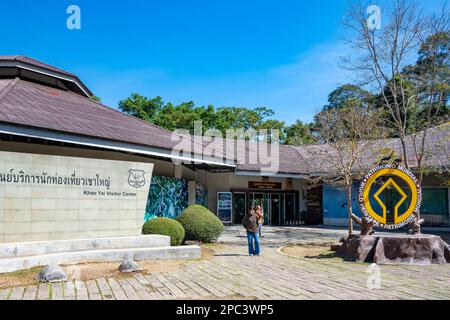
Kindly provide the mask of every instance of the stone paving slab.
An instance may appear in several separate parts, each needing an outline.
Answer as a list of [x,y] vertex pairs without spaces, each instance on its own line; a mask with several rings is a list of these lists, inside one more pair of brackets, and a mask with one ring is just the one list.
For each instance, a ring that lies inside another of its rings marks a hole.
[[37,291],[37,286],[29,286],[25,288],[25,292],[23,296],[23,300],[34,300],[36,299]]

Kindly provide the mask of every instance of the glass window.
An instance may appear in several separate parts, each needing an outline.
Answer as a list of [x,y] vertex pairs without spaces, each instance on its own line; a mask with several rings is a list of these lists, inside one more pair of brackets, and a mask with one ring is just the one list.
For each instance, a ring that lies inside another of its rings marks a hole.
[[426,214],[431,214],[448,216],[448,192],[447,188],[424,188],[422,191],[422,202],[421,213]]

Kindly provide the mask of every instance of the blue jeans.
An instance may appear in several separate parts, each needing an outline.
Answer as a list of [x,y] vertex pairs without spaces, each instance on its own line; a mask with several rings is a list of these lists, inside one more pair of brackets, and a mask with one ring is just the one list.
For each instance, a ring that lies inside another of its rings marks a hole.
[[249,254],[250,255],[259,255],[260,253],[260,245],[258,233],[251,232],[247,231],[248,246]]
[[258,224],[258,232],[260,238],[262,234],[262,224]]

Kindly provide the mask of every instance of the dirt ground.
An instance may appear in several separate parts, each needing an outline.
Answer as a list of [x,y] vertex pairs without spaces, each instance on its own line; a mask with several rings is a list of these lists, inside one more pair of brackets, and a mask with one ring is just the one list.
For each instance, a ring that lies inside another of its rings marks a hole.
[[337,261],[343,261],[343,259],[339,257],[336,253],[330,249],[331,245],[336,243],[329,242],[331,243],[325,242],[327,243],[319,244],[318,243],[304,244],[288,245],[281,248],[281,252],[291,256],[302,258],[315,259],[325,259]]
[[[77,280],[86,281],[101,278],[115,278],[128,277],[131,275],[121,273],[117,270],[121,262],[114,262],[110,263],[86,263],[62,266],[66,272],[69,280]],[[35,278],[42,268],[43,267],[34,267],[36,268],[9,273],[0,274],[0,289],[11,288],[9,287],[36,285],[38,282]],[[142,274],[148,274],[154,272],[166,273],[181,268],[190,262],[186,260],[154,260],[152,261],[139,261],[138,263],[143,269]],[[201,260],[210,260],[214,255],[214,250],[212,245],[202,245],[202,256]]]

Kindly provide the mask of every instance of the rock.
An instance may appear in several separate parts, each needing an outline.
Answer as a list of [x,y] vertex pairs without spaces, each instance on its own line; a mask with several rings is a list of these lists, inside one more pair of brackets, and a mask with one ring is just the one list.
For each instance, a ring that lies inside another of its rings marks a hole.
[[450,263],[450,245],[449,245],[443,241],[442,240],[444,247],[444,256],[447,262]]
[[63,282],[67,281],[67,275],[66,273],[60,266],[56,265],[49,265],[39,272],[36,278],[39,282]]
[[442,243],[446,243],[439,237],[430,235],[396,235],[398,236],[380,237],[375,249],[374,262],[378,264],[417,264],[421,265],[438,264],[443,264],[447,262],[444,256],[444,247]]
[[344,242],[338,252],[347,260],[359,262],[373,262],[379,264],[418,264],[422,265],[435,264],[441,264],[450,262],[450,251],[449,247],[439,236],[429,235],[381,234],[379,235],[365,236],[355,235],[349,236]]
[[339,253],[344,256],[344,258],[351,261],[362,262],[373,262],[373,256],[374,248],[377,239],[371,235],[351,235],[344,241],[341,247],[338,252]]
[[186,240],[185,242],[184,240],[184,245],[201,245],[201,242],[200,241],[192,240]]
[[129,273],[141,271],[143,270],[135,261],[128,259],[127,259],[123,261],[119,267],[119,271],[123,273]]

